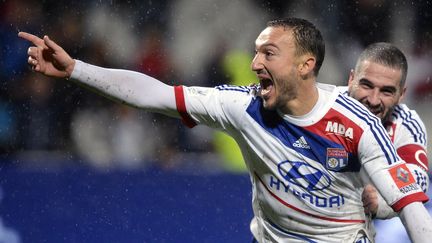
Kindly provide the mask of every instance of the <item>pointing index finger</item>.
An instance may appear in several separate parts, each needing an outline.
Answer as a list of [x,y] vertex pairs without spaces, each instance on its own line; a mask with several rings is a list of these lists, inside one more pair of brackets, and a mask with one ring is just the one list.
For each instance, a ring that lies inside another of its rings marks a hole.
[[18,36],[33,43],[34,45],[39,46],[45,46],[44,41],[40,38],[32,34],[25,32],[20,32],[19,31]]

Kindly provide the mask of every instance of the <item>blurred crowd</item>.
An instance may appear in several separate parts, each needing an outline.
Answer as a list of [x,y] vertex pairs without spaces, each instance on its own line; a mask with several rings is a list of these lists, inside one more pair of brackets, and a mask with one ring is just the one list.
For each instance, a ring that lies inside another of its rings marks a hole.
[[253,54],[255,39],[268,20],[284,16],[304,17],[320,27],[326,41],[326,56],[318,81],[340,85],[344,85],[358,55],[367,44],[378,41],[394,42],[407,56],[409,65],[407,103],[417,109],[425,124],[432,123],[432,116],[426,107],[432,99],[432,31],[432,3],[428,1],[393,1],[388,0],[330,1],[201,0],[117,1],[1,0],[0,7],[0,158],[3,162],[23,166],[53,166],[82,163],[99,168],[140,169],[155,166],[169,170],[195,171],[200,170],[242,172],[244,167],[230,140],[219,133],[204,127],[187,128],[178,120],[124,106],[94,94],[68,81],[47,78],[32,72],[27,65],[27,49],[30,44],[16,36],[19,31],[26,31],[41,36],[48,35],[63,47],[73,57],[102,67],[129,69],[147,74],[169,84],[211,86],[227,83],[246,85],[257,82],[249,67]]

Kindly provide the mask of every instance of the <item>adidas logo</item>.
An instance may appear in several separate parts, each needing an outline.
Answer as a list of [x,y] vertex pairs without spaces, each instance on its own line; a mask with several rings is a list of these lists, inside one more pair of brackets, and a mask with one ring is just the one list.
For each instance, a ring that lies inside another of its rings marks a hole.
[[301,136],[298,140],[293,143],[293,146],[298,148],[309,149],[310,149],[310,147],[303,136]]

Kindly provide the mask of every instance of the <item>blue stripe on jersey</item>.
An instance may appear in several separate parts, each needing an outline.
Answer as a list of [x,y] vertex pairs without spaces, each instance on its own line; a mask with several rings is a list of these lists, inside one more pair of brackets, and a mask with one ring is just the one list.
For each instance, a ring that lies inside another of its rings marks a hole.
[[392,163],[399,161],[398,157],[394,148],[391,144],[391,142],[384,128],[381,124],[381,121],[366,110],[366,108],[343,95],[339,95],[337,100],[335,101],[339,104],[343,106],[368,124],[372,133],[379,145],[381,149],[386,157],[389,164],[394,164]]
[[[415,142],[421,141],[419,142],[426,146],[426,142],[425,133],[422,128],[422,127],[418,122],[417,120],[412,118],[412,112],[408,111],[408,112],[403,109],[399,106],[396,106],[394,110],[396,114],[402,118],[402,123],[410,132],[414,138]],[[416,132],[413,131],[414,128]]]
[[231,85],[223,84],[225,85],[216,86],[215,89],[223,91],[226,90],[232,91],[236,91],[248,93],[251,91],[251,86],[239,86]]
[[[257,98],[251,102],[246,112],[263,128],[286,146],[296,151],[300,157],[306,157],[320,163],[325,167],[327,167],[327,148],[336,148],[345,149],[343,145],[315,134],[301,127],[292,124],[284,120],[277,112],[273,111],[265,110],[262,105],[262,98]],[[348,164],[338,172],[347,172],[345,171],[358,172],[360,169],[360,164],[357,157],[352,155],[351,153],[348,153]],[[302,136],[306,141],[308,148],[296,147],[294,145]]]
[[292,237],[303,240],[304,242],[313,243],[317,243],[317,242],[306,237],[306,236],[295,233],[289,232],[280,227],[272,222],[268,220],[267,220],[270,224],[272,226],[281,232]]

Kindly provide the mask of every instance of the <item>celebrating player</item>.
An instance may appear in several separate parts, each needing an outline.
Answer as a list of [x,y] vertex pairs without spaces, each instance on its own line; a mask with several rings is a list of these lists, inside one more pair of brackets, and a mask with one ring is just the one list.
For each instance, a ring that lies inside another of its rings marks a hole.
[[[399,156],[408,163],[407,165],[416,179],[418,185],[426,192],[429,182],[428,173],[428,159],[426,155],[427,138],[425,126],[419,116],[414,110],[410,110],[406,105],[401,103],[404,97],[406,86],[406,80],[408,65],[404,54],[396,47],[388,43],[373,43],[367,47],[358,58],[355,68],[355,70],[351,70],[348,83],[348,87],[338,87],[345,93],[359,101],[378,117],[380,118],[390,137],[394,145]],[[382,219],[390,218],[396,216],[396,213],[376,194],[374,186],[366,186],[364,196],[366,212],[371,213]]]
[[175,86],[169,86],[149,76],[131,71],[102,68],[73,59],[59,46],[46,36],[42,39],[30,34],[22,32],[18,35],[36,45],[28,49],[28,62],[36,71],[49,76],[67,78],[109,97],[132,106],[181,118],[188,128],[200,124],[223,130],[236,139],[241,149],[250,174],[252,184],[254,217],[251,223],[251,231],[258,242],[367,242],[372,239],[368,218],[365,214],[361,200],[362,184],[359,171],[363,170],[371,178],[374,185],[392,208],[399,213],[413,242],[424,242],[432,238],[432,220],[421,202],[429,200],[415,182],[405,163],[397,154],[380,121],[357,101],[341,94],[335,86],[317,83],[316,79],[324,57],[324,43],[320,31],[305,19],[287,18],[268,22],[267,26],[259,35],[255,42],[255,55],[251,66],[260,81],[260,88],[222,85],[214,88]]

